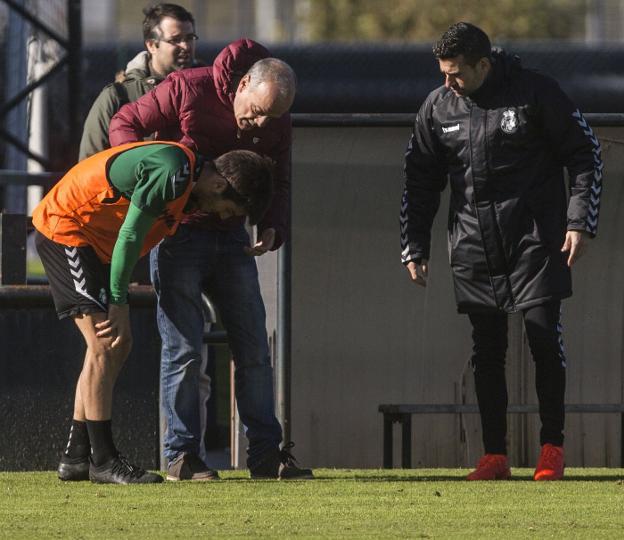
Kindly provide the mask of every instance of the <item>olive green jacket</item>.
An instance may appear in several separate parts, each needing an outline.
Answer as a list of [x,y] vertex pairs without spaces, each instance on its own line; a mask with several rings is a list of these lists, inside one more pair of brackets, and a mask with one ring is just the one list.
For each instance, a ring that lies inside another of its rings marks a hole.
[[92,105],[85,122],[79,152],[79,161],[98,152],[110,147],[108,135],[109,124],[112,117],[124,104],[134,101],[154,88],[163,78],[152,73],[149,67],[149,59],[147,51],[142,51],[133,58],[127,65],[123,82],[115,82],[108,85],[103,89]]

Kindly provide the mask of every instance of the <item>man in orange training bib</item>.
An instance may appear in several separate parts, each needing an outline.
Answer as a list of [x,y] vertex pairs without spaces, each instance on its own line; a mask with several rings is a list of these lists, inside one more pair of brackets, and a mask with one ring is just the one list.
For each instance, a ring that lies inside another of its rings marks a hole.
[[250,151],[238,150],[224,154],[213,161],[205,160],[181,144],[155,141],[132,143],[102,151],[77,164],[55,185],[33,212],[33,224],[37,230],[36,245],[46,272],[59,318],[71,317],[84,337],[87,347],[83,367],[77,383],[73,419],[68,442],[62,457],[58,472],[61,480],[90,480],[97,483],[158,483],[163,478],[131,464],[116,450],[111,431],[112,388],[132,345],[127,294],[130,275],[139,257],[147,252],[165,237],[174,234],[179,223],[186,213],[198,210],[215,213],[224,218],[248,215],[252,224],[261,219],[271,202],[273,190],[273,165],[270,160]]

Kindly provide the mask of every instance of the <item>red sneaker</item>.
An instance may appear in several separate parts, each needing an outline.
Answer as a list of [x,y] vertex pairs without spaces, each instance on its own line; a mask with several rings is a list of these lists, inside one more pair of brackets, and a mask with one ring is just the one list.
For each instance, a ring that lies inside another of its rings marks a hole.
[[563,478],[565,465],[564,462],[564,452],[563,447],[557,446],[548,443],[543,445],[541,451],[537,466],[534,475],[534,480],[538,481],[547,480],[559,480]]
[[467,476],[467,480],[505,480],[510,478],[511,472],[508,463],[507,456],[503,454],[485,454],[478,462],[476,470],[473,471]]

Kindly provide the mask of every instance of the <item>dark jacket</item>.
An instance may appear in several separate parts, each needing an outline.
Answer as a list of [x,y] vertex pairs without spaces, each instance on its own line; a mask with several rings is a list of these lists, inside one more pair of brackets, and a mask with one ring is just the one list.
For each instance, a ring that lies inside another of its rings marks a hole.
[[[289,113],[272,120],[265,127],[239,132],[233,113],[234,96],[240,79],[256,61],[271,56],[265,48],[252,40],[242,39],[228,45],[217,57],[212,66],[184,70],[170,75],[152,91],[142,98],[121,108],[111,121],[108,135],[112,145],[141,140],[145,135],[156,132],[156,139],[178,141],[209,157],[216,157],[233,149],[246,149],[267,155],[276,161],[275,194],[270,208],[258,225],[259,233],[272,226],[276,231],[276,239],[273,249],[277,249],[285,239],[287,231],[288,201],[290,174],[291,123]],[[194,214],[191,223],[210,226],[215,225],[211,216]]]
[[146,50],[135,56],[127,65],[122,82],[115,82],[108,85],[104,88],[94,102],[86,119],[80,145],[79,160],[83,159],[110,147],[108,135],[109,123],[114,114],[126,103],[134,101],[154,88],[163,78],[150,72],[149,64],[149,56]]
[[[429,257],[431,225],[440,203],[440,194],[450,177],[451,191],[448,225],[448,242],[458,310],[462,312],[497,310],[512,312],[571,295],[571,278],[565,254],[560,252],[567,230],[580,230],[596,235],[603,168],[599,143],[581,113],[551,78],[522,68],[518,59],[496,51],[493,56],[493,68],[483,85],[470,98],[459,97],[443,86],[431,93],[419,111],[405,157],[405,185],[401,214],[402,263]],[[570,189],[566,195],[563,167],[568,169]]]

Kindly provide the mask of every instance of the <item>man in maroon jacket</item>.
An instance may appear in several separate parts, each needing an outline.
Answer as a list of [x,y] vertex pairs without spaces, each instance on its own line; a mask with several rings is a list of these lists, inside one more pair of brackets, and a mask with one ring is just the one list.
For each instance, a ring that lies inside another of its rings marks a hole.
[[286,63],[271,57],[264,47],[250,40],[242,39],[228,45],[217,57],[213,65],[176,72],[142,98],[123,107],[111,120],[109,132],[111,146],[141,139],[154,132],[159,139],[178,141],[209,157],[215,157],[233,149],[245,149],[268,155],[276,162],[275,195],[271,206],[258,225],[258,241],[250,247],[243,219],[236,217],[223,221],[213,214],[195,214],[180,226],[176,235],[163,242],[150,253],[152,278],[158,297],[157,319],[162,340],[161,401],[167,424],[163,451],[169,461],[168,480],[207,480],[217,477],[198,457],[200,439],[198,381],[204,323],[200,295],[205,292],[216,305],[227,333],[236,364],[235,389],[239,412],[249,440],[247,464],[253,478],[312,478],[312,471],[298,468],[287,448],[279,449],[283,433],[274,413],[273,382],[265,323],[265,314],[254,257],[279,248],[286,238],[290,164],[291,130],[289,111],[295,96],[295,74]]

